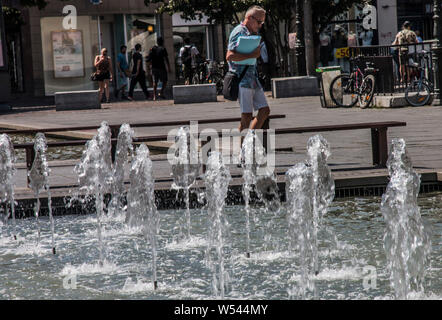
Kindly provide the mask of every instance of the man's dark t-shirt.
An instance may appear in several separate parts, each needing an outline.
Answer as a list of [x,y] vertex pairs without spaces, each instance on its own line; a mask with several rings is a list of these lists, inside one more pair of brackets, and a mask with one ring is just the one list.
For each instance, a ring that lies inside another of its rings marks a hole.
[[137,69],[138,61],[141,61],[140,66],[140,73],[144,72],[143,66],[142,57],[141,53],[137,52],[136,51],[133,55],[132,60],[133,58],[133,69],[132,74],[136,74],[137,73]]
[[164,47],[157,46],[153,46],[155,47],[152,47],[148,57],[147,58],[147,62],[151,61],[152,63],[152,68],[155,69],[166,70],[165,61],[165,60],[168,56],[167,51]]

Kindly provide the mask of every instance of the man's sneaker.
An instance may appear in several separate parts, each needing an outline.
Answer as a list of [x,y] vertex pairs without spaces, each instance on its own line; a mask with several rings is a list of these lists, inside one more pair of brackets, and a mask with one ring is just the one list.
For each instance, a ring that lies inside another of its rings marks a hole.
[[121,99],[124,100],[129,100],[129,99],[126,95],[122,95]]
[[127,99],[130,101],[134,101],[133,97],[128,96]]

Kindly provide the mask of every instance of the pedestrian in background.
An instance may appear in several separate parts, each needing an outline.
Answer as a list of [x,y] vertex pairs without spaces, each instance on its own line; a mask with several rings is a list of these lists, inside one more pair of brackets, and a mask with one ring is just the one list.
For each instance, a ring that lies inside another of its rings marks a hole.
[[182,66],[184,72],[185,84],[188,85],[192,83],[193,74],[193,70],[196,66],[196,59],[199,54],[200,54],[198,50],[195,46],[191,44],[190,38],[185,38],[184,41],[184,46],[180,49],[180,53],[179,56],[181,60]]
[[417,43],[417,37],[415,33],[411,29],[411,24],[409,21],[405,21],[403,25],[403,29],[399,32],[398,32],[392,45],[400,45],[399,50],[400,71],[401,79],[401,83],[406,83],[410,82],[410,71],[408,67],[407,68],[409,56],[409,45]]
[[110,103],[109,90],[109,82],[112,81],[113,76],[112,69],[112,62],[110,58],[107,54],[108,52],[106,48],[102,48],[101,55],[96,56],[94,65],[96,69],[96,79],[99,84],[99,101],[103,101],[102,100],[103,91],[104,93],[105,91],[106,103]]
[[126,96],[125,92],[127,85],[127,80],[130,75],[129,66],[126,57],[127,46],[123,45],[120,48],[120,52],[117,57],[117,72],[118,76],[117,81],[117,88],[115,91],[115,96],[118,100],[119,93],[121,90],[121,98],[124,100],[128,100],[127,96]]
[[140,44],[135,44],[135,52],[132,57],[133,65],[132,75],[129,92],[128,99],[133,101],[133,95],[134,89],[137,83],[139,83],[141,87],[146,99],[149,99],[149,94],[147,90],[146,83],[146,76],[145,71],[143,67],[143,58],[141,52],[141,48],[142,48]]
[[163,47],[164,41],[162,37],[158,37],[156,46],[152,47],[146,60],[152,64],[153,88],[153,100],[156,100],[157,96],[157,87],[160,80],[162,84],[160,95],[159,93],[158,98],[165,99],[164,92],[167,84],[168,78],[168,72],[170,72],[170,67],[167,50]]

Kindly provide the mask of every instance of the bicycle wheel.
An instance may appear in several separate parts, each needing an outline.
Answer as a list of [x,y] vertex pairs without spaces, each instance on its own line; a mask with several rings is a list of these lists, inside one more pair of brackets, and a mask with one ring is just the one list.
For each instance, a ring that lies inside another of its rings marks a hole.
[[342,74],[337,77],[333,79],[330,88],[330,96],[332,100],[337,106],[344,107],[353,107],[357,103],[358,99],[358,95],[356,85],[356,81],[348,74]]
[[413,81],[407,88],[405,92],[405,96],[406,100],[410,105],[415,106],[422,106],[426,105],[429,101],[431,97],[431,90],[427,83],[426,83],[422,81]]
[[214,83],[216,84],[217,94],[220,95],[222,94],[223,88],[223,79],[221,75],[216,73],[212,74],[211,74],[208,79],[208,83]]
[[375,88],[375,79],[374,75],[370,74],[366,76],[365,76],[362,82],[360,90],[359,99],[359,103],[361,108],[365,108],[369,106],[373,100]]

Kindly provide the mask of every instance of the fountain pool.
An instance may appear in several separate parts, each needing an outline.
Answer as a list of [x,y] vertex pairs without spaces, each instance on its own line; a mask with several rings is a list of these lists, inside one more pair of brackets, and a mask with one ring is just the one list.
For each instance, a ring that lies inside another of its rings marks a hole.
[[[103,229],[102,234],[107,247],[106,261],[100,265],[96,218],[95,214],[55,217],[57,248],[57,255],[52,255],[51,232],[48,217],[40,217],[41,241],[36,245],[37,232],[34,218],[17,220],[18,242],[13,239],[11,229],[0,221],[0,299],[216,299],[212,287],[213,274],[205,263],[205,254],[209,241],[209,215],[206,209],[191,211],[192,235],[189,239],[182,225],[185,220],[185,210],[159,211],[159,229],[157,249],[157,268],[158,290],[154,290],[152,279],[152,251],[141,227],[131,229],[125,222],[125,216],[105,216],[102,220]],[[390,284],[385,251],[383,247],[385,224],[380,208],[381,197],[371,198],[357,198],[334,201],[330,206],[318,235],[319,274],[314,278],[318,299],[395,299],[394,291]],[[290,251],[290,235],[284,206],[277,214],[252,206],[256,218],[251,221],[250,244],[251,258],[245,258],[246,246],[245,207],[225,207],[226,233],[224,239],[225,299],[301,299],[298,293],[301,272],[298,253]],[[410,298],[423,299],[442,299],[442,193],[420,197],[418,201],[423,219],[432,226],[430,265],[426,273],[424,293],[412,293]]]

